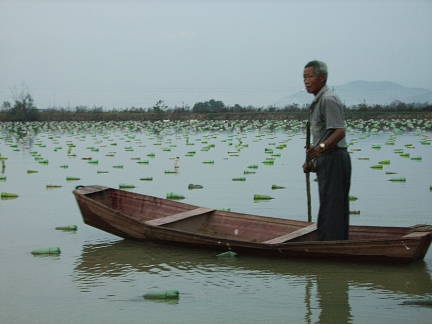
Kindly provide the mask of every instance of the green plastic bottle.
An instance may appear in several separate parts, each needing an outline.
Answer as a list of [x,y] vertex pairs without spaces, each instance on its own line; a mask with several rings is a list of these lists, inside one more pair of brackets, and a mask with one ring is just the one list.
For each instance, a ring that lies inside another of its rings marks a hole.
[[253,199],[256,200],[269,200],[274,199],[273,197],[266,195],[258,194],[254,194]]
[[155,291],[149,292],[143,295],[144,298],[147,299],[178,299],[179,297],[179,291],[177,290],[164,290],[160,291]]
[[61,251],[59,247],[50,247],[48,248],[44,248],[36,249],[30,252],[34,255],[58,255],[62,252]]
[[166,197],[167,199],[176,200],[180,200],[185,198],[185,197],[179,194],[178,194],[171,192],[169,193],[167,193]]
[[18,194],[6,192],[1,192],[0,195],[1,198],[17,198],[18,196]]
[[55,227],[56,230],[69,231],[76,231],[77,229],[77,225],[70,225],[66,226],[63,226]]

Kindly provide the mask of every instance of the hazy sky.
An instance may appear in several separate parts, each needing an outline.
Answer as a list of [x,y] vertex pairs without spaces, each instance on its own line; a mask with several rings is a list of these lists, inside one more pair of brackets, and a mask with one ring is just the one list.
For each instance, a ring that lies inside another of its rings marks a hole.
[[160,98],[171,106],[195,103],[213,98],[231,104],[269,105],[289,94],[302,89],[303,66],[308,60],[319,59],[326,61],[329,67],[329,84],[336,85],[355,80],[392,81],[411,87],[432,88],[432,1],[424,0],[327,1],[251,0],[211,1],[161,0],[157,1],[47,0],[0,0],[0,102],[12,99],[12,89],[20,89],[24,84],[33,96],[39,108],[50,106],[102,105],[107,108],[139,106],[150,107]]

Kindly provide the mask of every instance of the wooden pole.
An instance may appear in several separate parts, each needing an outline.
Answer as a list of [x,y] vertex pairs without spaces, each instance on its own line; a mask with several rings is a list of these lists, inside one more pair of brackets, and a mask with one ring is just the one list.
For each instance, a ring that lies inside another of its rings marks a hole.
[[[308,218],[308,222],[312,222],[311,207],[311,199],[310,180],[310,172],[306,172],[306,188],[307,198]],[[310,130],[310,122],[308,121],[306,125],[306,164],[310,163],[310,159],[307,153],[307,151],[310,145],[310,135],[311,137]]]

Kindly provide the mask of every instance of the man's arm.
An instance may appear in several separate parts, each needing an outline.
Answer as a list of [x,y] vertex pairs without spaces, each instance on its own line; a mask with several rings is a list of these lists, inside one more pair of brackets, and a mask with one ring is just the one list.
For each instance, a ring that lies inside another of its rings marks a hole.
[[326,144],[324,149],[319,146],[319,142],[317,146],[312,146],[309,148],[307,153],[311,159],[314,159],[327,150],[337,145],[337,143],[345,137],[345,129],[343,128],[335,128],[331,133],[329,137],[322,142],[322,143]]

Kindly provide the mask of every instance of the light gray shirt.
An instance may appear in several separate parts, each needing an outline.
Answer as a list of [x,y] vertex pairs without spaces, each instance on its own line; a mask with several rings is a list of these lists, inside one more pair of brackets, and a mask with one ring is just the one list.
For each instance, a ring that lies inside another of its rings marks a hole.
[[[310,120],[312,140],[314,146],[319,144],[325,140],[329,135],[328,130],[339,128],[345,128],[345,121],[344,106],[337,96],[325,86],[316,95],[310,107]],[[337,147],[346,148],[347,144],[345,138],[344,138],[337,143]]]

